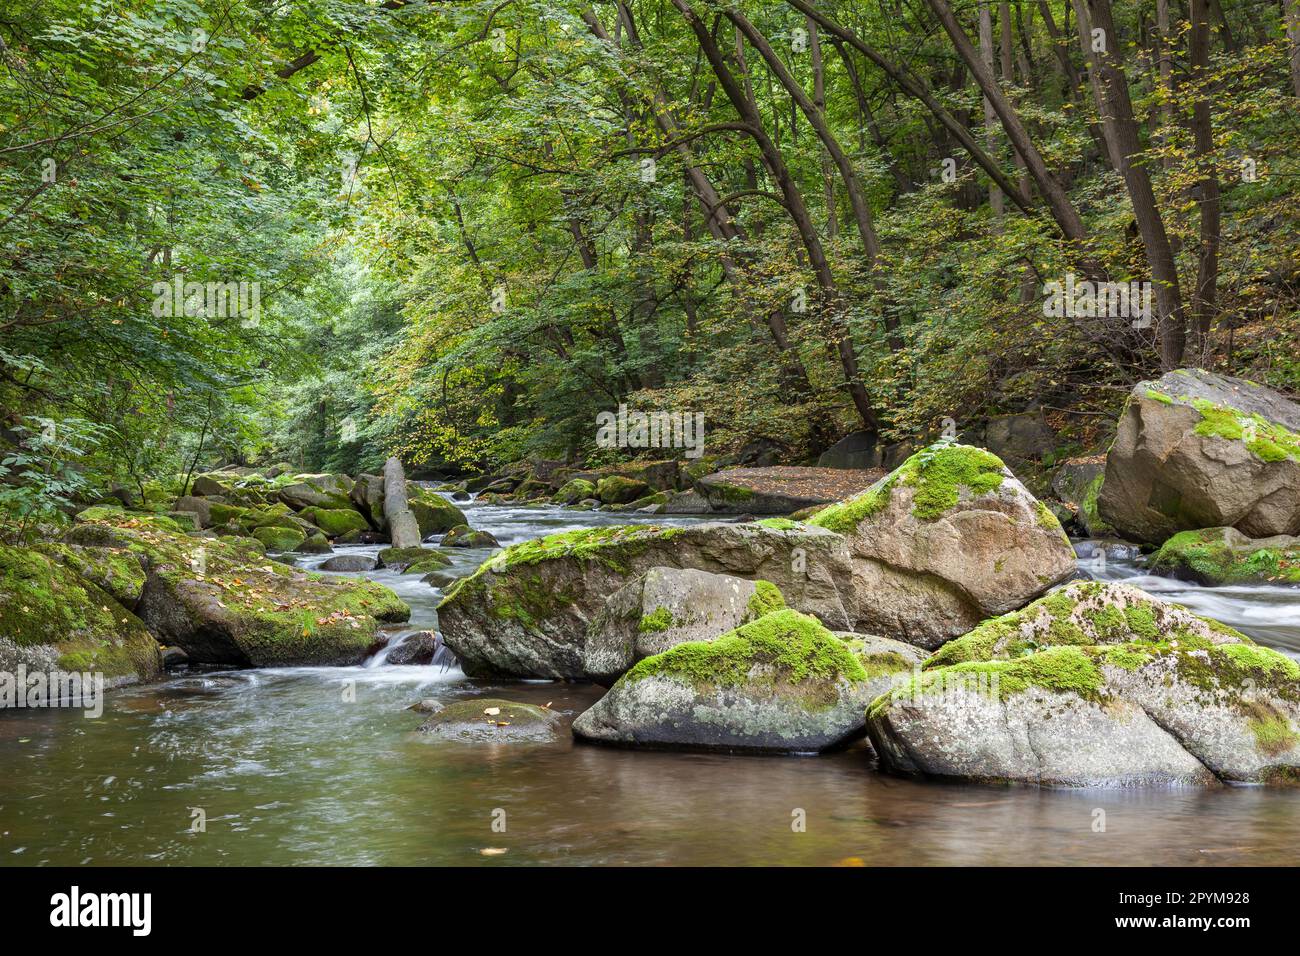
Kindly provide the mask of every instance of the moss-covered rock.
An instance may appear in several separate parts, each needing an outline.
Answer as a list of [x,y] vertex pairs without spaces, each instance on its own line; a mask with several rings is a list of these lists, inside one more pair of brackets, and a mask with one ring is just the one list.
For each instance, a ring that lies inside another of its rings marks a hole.
[[414,482],[407,482],[408,505],[415,517],[422,539],[426,539],[433,535],[444,533],[459,525],[466,524],[467,520],[463,512],[445,497]]
[[1188,647],[1205,647],[1225,643],[1250,643],[1249,638],[1218,622],[1196,615],[1182,607],[1156,598],[1137,588],[1123,584],[1081,580],[1061,587],[1020,610],[986,621],[967,634],[944,645],[926,661],[928,670],[955,664],[1023,657],[1048,647],[1067,645],[1080,647],[1140,642],[1181,642]]
[[443,569],[451,565],[451,560],[445,555],[435,551],[427,551],[425,556],[418,559],[407,565],[400,573],[405,574],[426,574]]
[[252,536],[264,545],[271,552],[285,552],[294,550],[306,541],[307,536],[301,529],[294,527],[284,527],[277,525],[268,525],[254,529]]
[[[161,672],[160,648],[139,619],[110,595],[72,567],[73,550],[61,549],[58,560],[44,552],[0,545],[0,670],[12,672],[21,664],[30,671],[101,672],[109,685],[156,678]],[[76,562],[93,576],[103,576],[113,567],[123,576],[114,580],[123,585],[130,570],[121,556],[100,562],[78,558]]]
[[1158,544],[1181,531],[1231,526],[1251,537],[1300,534],[1300,406],[1272,390],[1245,380],[1194,369],[1180,369],[1134,386],[1119,423],[1116,438],[1108,454],[1105,479],[1098,502],[1099,513],[1127,539]]
[[329,538],[337,538],[349,532],[369,530],[370,526],[365,517],[355,510],[345,509],[305,508],[300,512],[300,516],[314,525]]
[[1072,786],[1203,785],[1224,781],[1272,783],[1300,781],[1300,664],[1276,652],[1256,646],[1230,628],[1122,585],[1087,582],[1060,588],[1022,611],[989,622],[934,654],[920,673],[871,703],[868,729],[886,767],[904,773]]
[[409,617],[409,608],[388,589],[371,582],[307,573],[266,558],[254,539],[205,539],[123,523],[99,527],[104,542],[141,560],[147,579],[136,609],[139,618],[160,643],[182,647],[193,662],[255,666],[358,663],[375,641],[380,623],[397,623]]
[[596,495],[603,504],[625,504],[646,495],[650,489],[647,483],[638,479],[630,478],[619,475],[610,475],[600,479],[596,487]]
[[846,535],[853,558],[856,630],[876,633],[930,648],[967,631],[986,618],[1019,607],[1076,572],[1075,553],[1059,522],[993,455],[981,449],[942,442],[918,452],[863,493],[820,511],[806,523]]
[[825,629],[815,618],[788,609],[771,613],[708,642],[687,642],[638,663],[611,688],[608,694],[576,720],[572,729],[579,739],[629,746],[776,752],[812,752],[831,749],[863,735],[864,709],[872,688],[863,665],[847,644]]
[[1300,537],[1282,535],[1253,540],[1230,526],[1182,532],[1168,539],[1150,560],[1151,570],[1191,580],[1210,586],[1241,583],[1270,583],[1300,585]]
[[580,478],[573,478],[563,484],[552,498],[556,503],[566,505],[573,505],[585,499],[596,496],[596,486],[590,481]]
[[471,548],[492,548],[499,547],[499,543],[495,537],[488,532],[462,524],[448,530],[439,543],[444,547]]
[[295,475],[292,480],[278,488],[279,499],[296,510],[314,507],[332,510],[347,510],[352,507],[350,495],[355,483],[348,476],[328,474]]
[[556,534],[510,546],[452,587],[438,609],[444,640],[470,675],[586,680],[614,673],[605,662],[591,669],[585,653],[588,628],[612,594],[650,568],[689,569],[773,583],[792,607],[816,614],[838,628],[850,628],[850,617],[844,606],[850,583],[848,557],[842,537],[813,527],[781,530],[748,524],[718,523],[676,527],[649,525],[593,528]]
[[146,576],[139,556],[122,547],[88,547],[62,542],[40,544],[36,549],[71,569],[78,575],[111,595],[127,609],[134,609],[143,591]]
[[379,566],[400,572],[412,564],[429,559],[438,553],[434,550],[421,547],[405,548],[398,548],[391,547],[382,549],[376,554]]

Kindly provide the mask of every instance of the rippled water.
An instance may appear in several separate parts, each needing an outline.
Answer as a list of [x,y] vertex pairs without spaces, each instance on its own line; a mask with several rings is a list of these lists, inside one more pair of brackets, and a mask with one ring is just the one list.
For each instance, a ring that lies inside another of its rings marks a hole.
[[[405,707],[423,697],[452,700],[488,694],[551,706],[569,721],[599,697],[598,687],[544,682],[492,683],[436,667],[348,667],[208,672],[115,692],[98,721],[67,710],[8,712],[0,721],[0,861],[7,864],[809,864],[1300,864],[1300,793],[1258,788],[1131,791],[1046,791],[917,782],[879,774],[864,746],[833,755],[797,758],[633,752],[575,745],[565,732],[557,743],[502,745],[428,741],[413,733],[423,718]],[[1207,589],[1145,576],[1132,582],[1246,630],[1264,642],[1300,650],[1300,607],[1280,589]],[[471,524],[490,530],[505,544],[557,530],[626,522],[624,515],[468,505]],[[411,628],[431,627],[440,592],[412,577],[380,571],[371,576],[395,589],[413,608]],[[1137,565],[1112,555],[1097,576],[1131,579]],[[487,551],[450,551],[459,570],[475,568]],[[206,815],[206,832],[190,832],[197,810]]]

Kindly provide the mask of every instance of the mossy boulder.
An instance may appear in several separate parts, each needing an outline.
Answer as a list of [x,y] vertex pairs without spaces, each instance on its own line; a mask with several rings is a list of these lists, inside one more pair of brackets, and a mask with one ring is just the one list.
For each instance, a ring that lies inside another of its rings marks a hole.
[[437,552],[422,547],[402,548],[389,547],[381,549],[377,554],[378,566],[400,572],[412,564],[429,559],[431,555],[435,555]]
[[76,513],[74,520],[79,523],[104,523],[131,528],[150,528],[175,533],[182,533],[185,529],[170,517],[149,512],[129,511],[111,506],[95,506]]
[[1300,782],[1300,665],[1286,656],[1254,644],[1230,628],[1122,585],[1085,582],[1064,587],[1020,612],[989,622],[933,655],[921,673],[871,703],[868,730],[886,768],[899,772],[986,781],[1006,781],[1058,786],[1212,785],[1220,781],[1262,783]]
[[115,583],[124,584],[129,570],[125,557],[103,560],[77,559],[77,565],[87,569],[91,577],[83,577],[73,566],[71,550],[62,551],[60,558],[35,550],[0,545],[0,671],[14,672],[21,664],[30,672],[53,672],[102,673],[108,686],[157,678],[162,670],[160,647],[139,618],[89,578],[103,579],[109,566],[117,567],[122,576],[114,576]]
[[297,511],[311,507],[333,510],[346,510],[351,508],[350,495],[355,484],[348,476],[332,474],[308,474],[293,476],[293,480],[278,489],[279,499]]
[[317,527],[328,538],[337,538],[349,532],[369,530],[370,525],[364,516],[357,511],[350,509],[305,508],[299,513],[301,517]]
[[461,524],[448,530],[439,543],[444,547],[471,548],[492,548],[499,547],[499,543],[495,537],[488,532],[471,528],[469,525]]
[[620,475],[609,475],[600,479],[596,486],[595,495],[603,504],[625,504],[644,496],[650,491],[649,484],[639,479],[631,478]]
[[550,742],[558,739],[559,714],[545,707],[495,698],[478,698],[470,700],[456,701],[441,707],[418,728],[420,732],[432,738],[470,743]]
[[329,541],[322,532],[317,531],[308,535],[304,541],[294,549],[297,553],[314,554],[330,553],[333,549]]
[[786,606],[779,589],[769,582],[689,569],[654,567],[630,581],[613,594],[589,625],[581,650],[587,675],[598,683],[608,686],[641,659],[667,651],[678,644],[711,640],[757,618]]
[[451,560],[440,552],[429,551],[426,555],[411,563],[401,570],[401,574],[418,574],[422,575],[443,569],[451,565]]
[[126,523],[100,526],[105,545],[122,549],[142,562],[147,578],[135,612],[146,627],[162,644],[182,647],[193,662],[245,666],[282,666],[308,664],[356,664],[374,643],[381,624],[406,621],[410,609],[388,589],[373,583],[304,572],[266,558],[255,539],[204,539],[149,528],[131,527]]
[[302,530],[295,527],[285,527],[277,525],[266,525],[255,529],[252,533],[253,537],[264,545],[271,552],[285,552],[294,550],[306,541],[308,535]]
[[596,486],[590,481],[580,478],[573,478],[564,483],[553,496],[553,501],[559,504],[568,505],[575,504],[585,499],[596,496]]
[[814,614],[837,628],[852,627],[844,604],[852,578],[844,539],[821,529],[803,527],[781,530],[750,524],[708,523],[684,527],[645,525],[594,528],[555,534],[510,546],[453,586],[438,608],[443,638],[469,675],[584,680],[609,676],[610,668],[603,662],[590,672],[585,650],[589,625],[615,591],[650,568],[691,569],[773,583],[790,606]]
[[864,492],[816,513],[806,524],[846,535],[853,563],[854,630],[880,634],[931,649],[971,629],[983,619],[1019,607],[1076,572],[1076,555],[1058,520],[990,452],[968,446],[941,442],[917,453]]
[[581,740],[634,747],[770,752],[819,752],[840,746],[864,735],[866,705],[882,685],[871,680],[854,650],[810,616],[788,609],[775,611],[708,642],[687,642],[639,662],[595,705],[574,721],[573,732]]
[[139,556],[122,547],[88,547],[62,542],[39,544],[37,550],[74,571],[77,575],[108,593],[127,609],[134,609],[143,591],[146,575]]
[[413,482],[407,482],[408,505],[416,520],[421,538],[426,539],[433,535],[444,533],[459,525],[467,524],[467,520],[463,512],[446,498],[435,492]]
[[1300,537],[1284,535],[1253,539],[1230,527],[1221,527],[1182,532],[1168,539],[1149,561],[1153,571],[1195,581],[1206,586],[1245,583],[1268,583],[1300,585]]
[[1193,369],[1180,369],[1135,385],[1119,421],[1116,437],[1107,457],[1105,477],[1098,502],[1099,514],[1130,540],[1159,544],[1180,531],[1230,526],[1253,538],[1300,534],[1300,406],[1268,388],[1244,380]]

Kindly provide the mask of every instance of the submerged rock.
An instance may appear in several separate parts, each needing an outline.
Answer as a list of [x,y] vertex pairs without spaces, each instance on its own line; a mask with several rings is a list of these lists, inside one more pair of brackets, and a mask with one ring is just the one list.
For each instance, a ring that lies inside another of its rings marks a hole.
[[434,738],[476,743],[550,742],[558,739],[557,727],[561,716],[547,708],[497,698],[479,698],[471,700],[457,701],[444,705],[419,727],[419,731]]
[[850,644],[833,635],[810,616],[787,609],[770,613],[712,641],[685,643],[638,663],[598,702],[575,721],[572,732],[582,740],[629,746],[763,752],[816,752],[842,745],[864,734],[866,704],[890,683],[892,671],[869,672]]
[[931,649],[969,630],[985,618],[1015,609],[1077,572],[1076,556],[1056,517],[1019,482],[995,455],[974,447],[941,443],[917,453],[862,494],[817,512],[807,523],[846,535],[852,555],[855,629],[881,634]]
[[1300,534],[1300,406],[1272,390],[1247,381],[1193,369],[1181,369],[1135,386],[1119,422],[1117,434],[1108,456],[1105,477],[1098,502],[1099,512],[1123,537],[1158,544],[1179,531],[1230,525],[1253,537]]
[[378,565],[377,560],[369,555],[361,554],[345,554],[332,556],[320,565],[320,570],[332,572],[351,573],[363,573],[375,569]]
[[396,666],[403,665],[428,665],[432,663],[440,645],[439,641],[434,632],[425,630],[416,632],[407,636],[398,644],[391,646],[383,663]]
[[851,627],[843,596],[850,584],[850,566],[843,538],[830,532],[787,522],[781,525],[705,523],[688,527],[632,526],[595,528],[561,533],[514,545],[485,562],[475,573],[458,581],[437,609],[443,637],[469,675],[592,680],[584,657],[588,628],[610,595],[636,576],[654,567],[689,568],[774,583],[790,606],[815,614],[835,628]]
[[898,772],[967,779],[1067,786],[1207,785],[1222,781],[1262,783],[1300,783],[1300,665],[1282,654],[1256,646],[1235,630],[1123,585],[1081,582],[1060,589],[1019,611],[988,622],[929,658],[922,673],[874,701],[868,713],[868,731],[885,767]]

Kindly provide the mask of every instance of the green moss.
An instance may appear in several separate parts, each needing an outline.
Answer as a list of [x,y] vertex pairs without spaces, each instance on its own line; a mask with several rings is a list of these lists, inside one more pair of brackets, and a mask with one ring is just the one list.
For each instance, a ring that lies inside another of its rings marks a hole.
[[1231,528],[1215,528],[1181,532],[1166,540],[1150,561],[1151,569],[1188,577],[1203,584],[1216,585],[1267,580],[1282,583],[1300,584],[1300,544],[1284,548],[1263,548],[1233,547],[1230,543]]
[[727,503],[741,504],[752,500],[755,496],[754,490],[739,485],[729,484],[722,480],[708,485],[708,496]]
[[698,687],[735,687],[752,685],[756,682],[771,685],[798,685],[813,681],[866,680],[867,674],[862,664],[846,645],[827,630],[814,618],[786,608],[767,615],[708,642],[687,642],[637,663],[621,680],[631,683],[654,676],[678,677]]
[[[956,687],[976,687],[997,693],[1001,699],[1036,688],[1074,694],[1086,700],[1098,701],[1102,700],[1103,675],[1090,654],[1080,647],[1065,646],[1048,648],[1013,660],[969,661],[949,666],[927,669],[891,693],[902,696],[941,692]],[[878,699],[870,708],[874,713],[888,704],[887,699]]]
[[1145,393],[1147,398],[1163,404],[1170,405],[1174,404],[1173,398],[1165,394],[1154,389],[1148,388]]
[[800,527],[800,523],[796,521],[786,518],[777,517],[761,519],[755,523],[766,528],[782,531],[795,530]]
[[580,478],[573,478],[563,484],[553,497],[554,501],[561,504],[574,504],[580,501],[596,497],[596,486],[590,481]]
[[[893,472],[860,494],[824,510],[812,518],[809,523],[845,534],[887,506],[894,487],[900,484],[914,488],[912,515],[923,520],[935,520],[957,505],[964,487],[976,496],[996,491],[1002,485],[1004,465],[998,457],[982,449],[948,443],[937,443],[911,456]],[[1059,524],[1053,515],[1051,520],[1059,530]]]
[[674,622],[671,612],[667,608],[661,607],[642,617],[638,625],[638,630],[642,633],[654,633],[666,631],[673,626]]
[[1270,757],[1276,757],[1290,750],[1300,743],[1300,737],[1292,727],[1284,715],[1271,706],[1259,701],[1252,701],[1244,705],[1244,709],[1248,716],[1248,725],[1255,738],[1257,748],[1264,754]]
[[777,586],[765,580],[755,580],[755,593],[750,598],[747,605],[747,613],[754,618],[786,608],[786,603],[781,592]]
[[1148,641],[1155,641],[1159,639],[1160,635],[1153,611],[1150,607],[1138,605],[1129,605],[1124,610],[1125,623],[1129,630],[1143,640]]
[[306,533],[297,527],[282,527],[277,525],[260,527],[255,529],[252,536],[264,545],[270,551],[291,551],[301,545],[306,539]]
[[[1195,428],[1195,433],[1204,436],[1211,436],[1236,441],[1245,441],[1247,448],[1257,457],[1266,462],[1290,460],[1300,461],[1300,436],[1281,425],[1270,421],[1255,413],[1245,413],[1235,409],[1216,405],[1204,399],[1195,399],[1190,404],[1201,414],[1201,420]],[[1254,438],[1246,442],[1248,424],[1253,427]]]
[[426,550],[426,555],[408,564],[400,573],[405,574],[426,574],[450,566],[451,562],[449,558],[438,552]]
[[486,587],[486,575],[532,565],[558,558],[569,558],[598,563],[619,574],[630,574],[629,558],[670,540],[683,532],[682,528],[653,525],[633,525],[590,528],[558,533],[512,545],[482,563],[473,574],[459,580],[447,594],[442,604],[468,597]]
[[41,552],[0,545],[0,621],[4,625],[0,636],[23,648],[55,646],[59,657],[78,664],[76,670],[102,672],[106,677],[135,676],[151,677],[159,671],[158,646],[139,620],[106,592]]
[[331,538],[338,537],[351,531],[362,531],[369,530],[369,524],[365,518],[355,510],[308,508],[301,512],[302,517],[309,521]]
[[540,574],[517,574],[503,580],[493,588],[491,614],[501,620],[513,620],[529,630],[537,630],[542,622],[574,603],[575,595],[572,590],[554,587],[546,582]]

